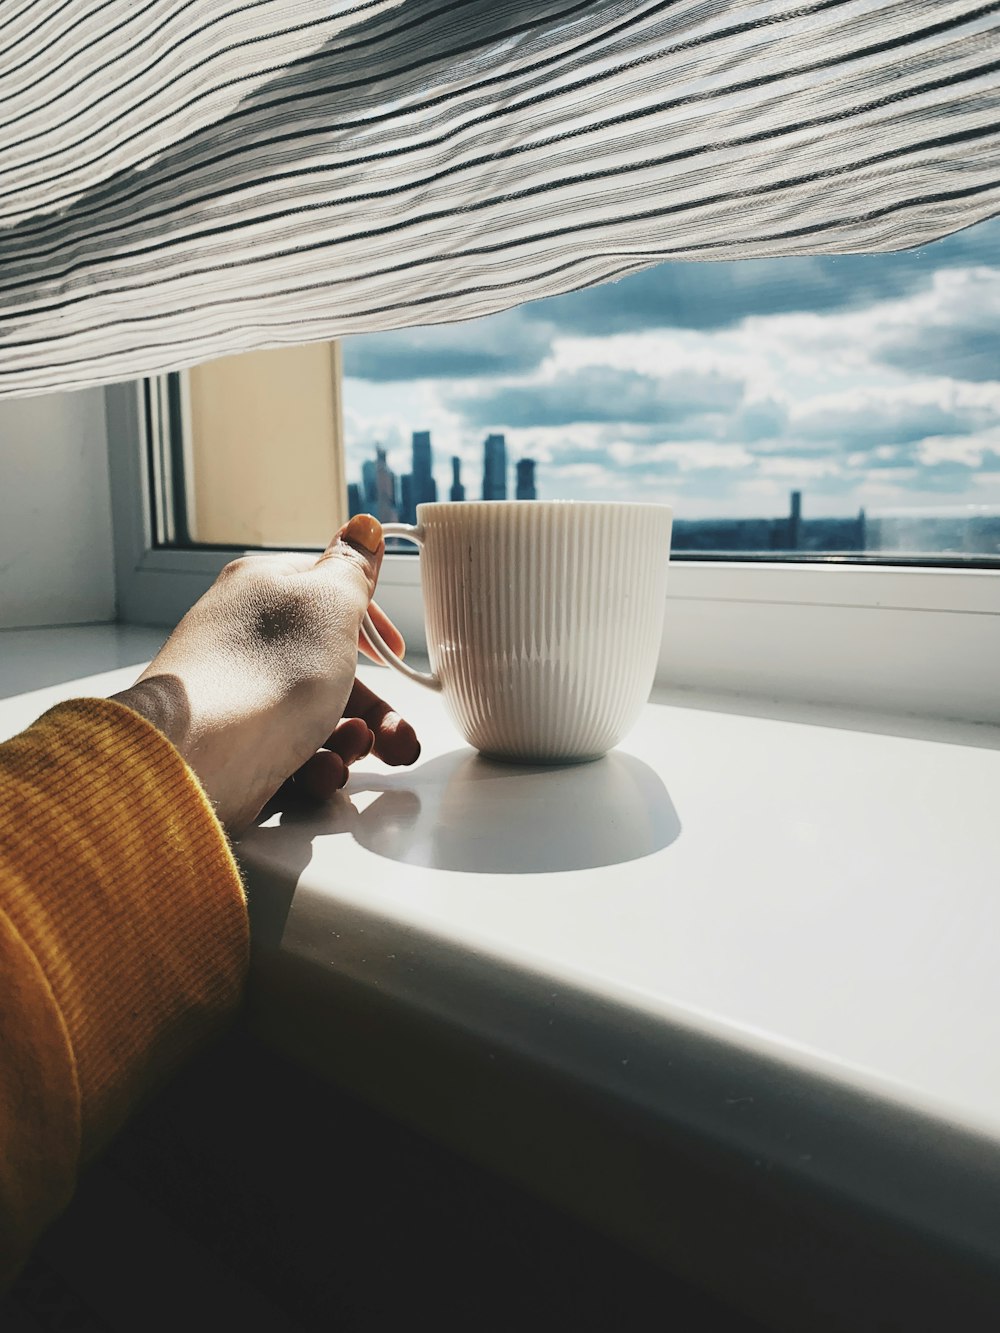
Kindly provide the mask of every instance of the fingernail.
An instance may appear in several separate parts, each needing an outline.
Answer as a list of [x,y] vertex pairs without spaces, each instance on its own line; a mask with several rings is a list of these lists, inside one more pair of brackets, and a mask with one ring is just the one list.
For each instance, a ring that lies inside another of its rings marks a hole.
[[342,534],[342,539],[357,545],[372,554],[377,553],[382,539],[382,529],[380,523],[373,516],[366,514],[360,514],[353,517],[346,526]]

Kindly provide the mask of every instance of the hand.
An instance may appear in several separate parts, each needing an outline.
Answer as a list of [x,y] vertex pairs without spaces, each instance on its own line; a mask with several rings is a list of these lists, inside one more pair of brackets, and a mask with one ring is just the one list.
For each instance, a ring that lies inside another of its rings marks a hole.
[[[189,611],[135,685],[115,697],[148,718],[168,736],[196,774],[230,834],[244,830],[283,783],[293,775],[309,795],[323,797],[345,784],[349,765],[371,752],[390,764],[412,764],[421,750],[412,727],[355,677],[361,620],[373,594],[384,550],[381,528],[376,519],[362,514],[341,529],[322,556],[266,555],[245,557],[228,564],[208,592]],[[390,648],[403,653],[403,638],[373,602],[372,617]]]

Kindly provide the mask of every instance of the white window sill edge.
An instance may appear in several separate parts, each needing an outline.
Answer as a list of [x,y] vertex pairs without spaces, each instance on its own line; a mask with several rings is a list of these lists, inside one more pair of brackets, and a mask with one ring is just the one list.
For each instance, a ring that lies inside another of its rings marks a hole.
[[[435,698],[386,671],[363,669],[419,728],[425,751],[412,771],[361,765],[330,810],[273,820],[239,844],[255,919],[251,1021],[271,1041],[430,1133],[671,1263],[712,1252],[700,1208],[679,1251],[663,1224],[661,1192],[676,1188],[691,1144],[723,1174],[746,1175],[741,1188],[829,1198],[890,1245],[923,1234],[942,1250],[1000,1265],[997,1233],[982,1230],[1000,1187],[1000,1081],[993,1058],[1000,985],[994,958],[1000,923],[996,878],[1000,847],[994,803],[1000,772],[1000,728],[796,704],[743,706],[734,697],[658,693],[625,743],[602,763],[544,775],[483,766],[462,744]],[[59,698],[116,691],[135,678],[134,666],[12,697],[0,703],[0,736],[20,729]],[[765,1234],[729,1258],[737,1289],[764,1258]],[[130,631],[107,627],[110,651],[127,654]],[[807,1281],[810,1249],[797,1258]]]

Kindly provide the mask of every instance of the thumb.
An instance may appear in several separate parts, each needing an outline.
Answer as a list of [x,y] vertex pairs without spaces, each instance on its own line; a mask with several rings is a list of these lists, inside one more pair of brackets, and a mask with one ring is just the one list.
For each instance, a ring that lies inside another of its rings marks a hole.
[[335,534],[327,548],[317,562],[315,568],[324,573],[340,573],[345,567],[354,569],[364,582],[366,590],[366,604],[373,596],[385,548],[381,525],[377,519],[367,513],[355,516]]

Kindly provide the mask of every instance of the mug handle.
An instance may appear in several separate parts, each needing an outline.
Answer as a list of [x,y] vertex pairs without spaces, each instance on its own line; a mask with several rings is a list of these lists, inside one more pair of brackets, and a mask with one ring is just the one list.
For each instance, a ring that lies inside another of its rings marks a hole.
[[[437,675],[420,671],[407,664],[388,648],[382,637],[375,627],[367,610],[362,622],[362,630],[369,644],[378,652],[384,664],[393,667],[405,676],[415,682],[434,691],[441,691],[442,683]],[[414,526],[398,523],[382,524],[383,537],[400,537],[413,543],[421,550],[423,545],[423,529],[421,525]]]

